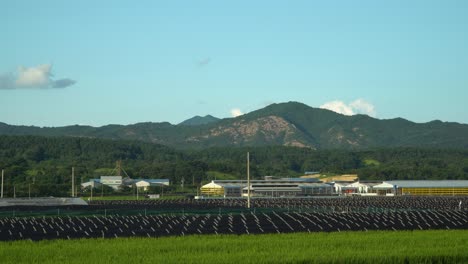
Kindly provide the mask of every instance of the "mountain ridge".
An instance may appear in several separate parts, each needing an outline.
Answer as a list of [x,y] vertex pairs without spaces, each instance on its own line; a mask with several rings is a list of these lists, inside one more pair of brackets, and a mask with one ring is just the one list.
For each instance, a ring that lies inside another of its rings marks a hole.
[[427,147],[468,149],[468,125],[454,122],[443,122],[439,120],[435,120],[425,123],[416,123],[402,118],[384,119],[378,119],[365,115],[345,116],[326,109],[314,108],[298,102],[275,103],[268,106],[237,117],[220,119],[211,116],[188,118],[188,125],[181,124],[175,125],[165,122],[156,123],[152,122],[138,123],[130,125],[109,125],[98,127],[73,125],[75,126],[54,127],[14,126],[0,123],[0,135],[26,135],[82,137],[137,140],[156,143],[178,148],[198,148],[234,146],[271,146],[278,145],[302,147],[316,149],[365,149],[379,147]]
[[206,115],[202,117],[197,115],[180,123],[178,125],[194,126],[208,124],[216,122],[220,120],[220,119],[211,115]]

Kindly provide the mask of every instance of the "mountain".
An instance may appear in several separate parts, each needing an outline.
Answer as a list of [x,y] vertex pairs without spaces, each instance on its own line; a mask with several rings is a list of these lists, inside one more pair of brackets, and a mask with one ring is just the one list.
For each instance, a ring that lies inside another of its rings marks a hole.
[[173,125],[169,123],[139,123],[125,126],[121,125],[111,125],[100,127],[81,126],[49,127],[44,128],[25,126],[14,126],[0,123],[0,135],[26,135],[61,136],[119,139],[137,140],[157,143],[178,148],[201,148],[227,146],[267,146],[278,145],[304,147],[315,149],[365,149],[379,147],[428,147],[468,149],[468,125],[464,124],[435,121],[424,123],[416,123],[400,118],[385,120],[380,120],[364,115],[347,116],[323,109],[313,108],[301,103],[293,102],[273,104],[266,107],[235,118],[228,118],[205,124],[193,125]]
[[203,125],[207,124],[214,123],[220,120],[219,118],[214,117],[210,115],[207,115],[203,117],[197,115],[178,124],[178,125],[193,126]]

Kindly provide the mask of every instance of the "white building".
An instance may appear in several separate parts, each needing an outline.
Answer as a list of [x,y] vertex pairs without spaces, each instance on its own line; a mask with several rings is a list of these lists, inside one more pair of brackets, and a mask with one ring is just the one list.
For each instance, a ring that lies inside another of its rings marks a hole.
[[148,191],[149,189],[149,187],[164,186],[169,186],[169,179],[134,179],[136,180],[132,180],[134,185],[138,188],[143,190],[144,191]]
[[122,176],[101,176],[100,179],[100,183],[107,186],[111,187],[115,190],[119,189],[122,185],[123,181]]
[[[266,176],[264,180],[251,180],[250,184],[251,196],[264,197],[302,196],[317,195],[331,195],[333,191],[332,186],[328,184],[319,183],[318,179],[310,178],[288,178],[274,179],[270,176]],[[203,195],[221,196],[228,197],[234,197],[247,196],[247,181],[243,180],[215,180],[202,186],[200,190]]]
[[124,186],[130,187],[135,185],[139,188],[141,188],[146,191],[151,186],[169,186],[169,179],[138,179],[124,178],[121,176],[101,176],[100,179],[93,179],[87,182],[81,184],[81,188],[90,188],[88,187],[96,188],[100,188],[102,185],[112,187],[115,191]]
[[333,182],[334,193],[339,194],[344,193],[343,188],[347,186],[353,182]]
[[99,179],[93,179],[89,181],[81,184],[81,187],[84,188],[99,188],[103,185],[101,184]]
[[352,183],[345,186],[341,187],[341,193],[350,194],[373,194],[375,193],[374,189],[374,185],[375,187],[383,182],[378,182],[368,181],[370,182],[364,181],[358,181],[353,183]]

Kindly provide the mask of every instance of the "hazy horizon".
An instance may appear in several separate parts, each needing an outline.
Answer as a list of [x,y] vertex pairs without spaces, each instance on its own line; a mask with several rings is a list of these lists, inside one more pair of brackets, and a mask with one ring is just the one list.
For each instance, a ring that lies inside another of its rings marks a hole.
[[[82,126],[101,127],[111,125],[122,125],[124,126],[129,125],[133,125],[141,123],[169,123],[172,125],[177,125],[183,122],[198,116],[199,117],[211,116],[216,118],[223,119],[229,119],[239,117],[243,115],[249,113],[244,113],[241,115],[237,116],[223,117],[219,117],[212,115],[208,113],[203,115],[195,115],[188,117],[180,122],[174,123],[167,121],[161,120],[163,121],[143,121],[132,123],[110,123],[101,125],[81,124],[76,124],[54,125],[28,125],[20,124],[6,123],[7,125],[24,126],[49,127],[57,127],[76,126],[74,125]],[[419,124],[431,122],[436,121],[440,121],[446,123],[456,123],[466,125],[468,125],[467,123],[464,123],[452,121],[446,121],[438,119],[430,120],[426,122],[416,122],[407,118],[403,117],[388,118],[384,118],[372,117],[381,120],[388,120],[398,118],[402,118],[408,121]],[[6,122],[2,122],[0,119],[0,123],[4,123]],[[286,101],[281,103],[287,103]],[[319,108],[318,106],[313,108]],[[256,109],[252,111],[260,110]],[[342,113],[338,114],[346,115]],[[332,111],[334,110],[326,109]],[[312,107],[314,106],[309,106]],[[363,114],[366,115],[368,114]]]

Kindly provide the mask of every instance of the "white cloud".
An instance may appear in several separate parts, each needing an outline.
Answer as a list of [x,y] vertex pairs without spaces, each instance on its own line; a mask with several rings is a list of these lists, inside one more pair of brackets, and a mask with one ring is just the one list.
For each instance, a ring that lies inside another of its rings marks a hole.
[[237,117],[243,115],[242,111],[240,109],[236,108],[232,109],[230,112],[232,117]]
[[376,111],[374,105],[362,99],[358,99],[350,103],[350,105],[354,110],[355,112],[361,114],[365,114],[374,117],[376,116]]
[[327,109],[341,114],[350,116],[355,114],[352,108],[344,103],[344,102],[336,100],[337,101],[334,101],[328,102],[320,106],[320,108],[325,109]]
[[21,66],[18,69],[18,75],[15,83],[17,87],[45,87],[49,85],[51,73],[51,68],[52,68],[50,64],[45,64],[28,68]]
[[11,73],[0,74],[0,89],[10,89],[33,88],[64,88],[73,85],[77,81],[67,78],[57,80],[53,80],[51,77],[53,76],[51,72],[52,68],[52,64],[44,64],[33,67],[26,67],[22,66],[18,67],[17,72]]
[[352,116],[350,115],[361,114],[365,114],[374,117],[376,117],[376,113],[375,106],[368,102],[363,99],[358,99],[348,104],[347,104],[342,101],[337,100],[329,102],[328,102],[320,106],[320,108],[325,109],[326,109],[345,115]]

